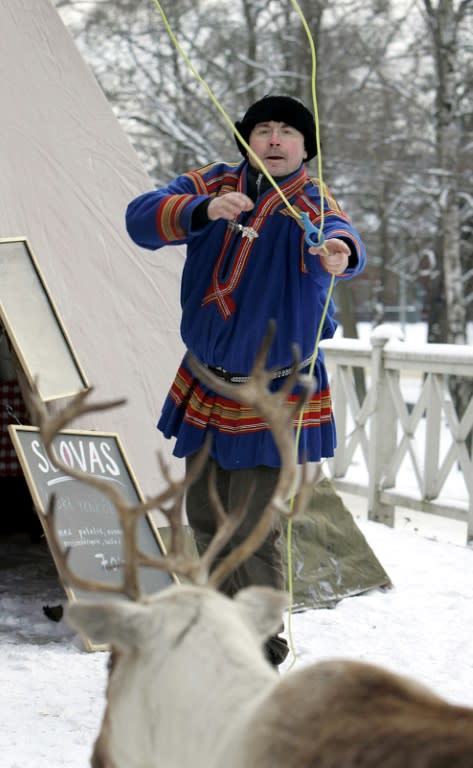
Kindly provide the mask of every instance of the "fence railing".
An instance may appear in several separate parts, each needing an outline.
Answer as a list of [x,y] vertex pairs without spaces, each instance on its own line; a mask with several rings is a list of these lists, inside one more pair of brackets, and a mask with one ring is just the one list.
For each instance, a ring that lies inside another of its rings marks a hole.
[[368,342],[346,338],[327,340],[321,344],[330,373],[338,440],[336,456],[328,463],[334,484],[339,490],[367,497],[368,518],[393,526],[395,507],[402,507],[466,522],[467,542],[473,541],[473,464],[471,452],[473,425],[473,398],[460,418],[456,412],[449,387],[452,376],[473,381],[473,349],[468,345],[430,344],[408,344],[395,337],[391,327],[377,326]]

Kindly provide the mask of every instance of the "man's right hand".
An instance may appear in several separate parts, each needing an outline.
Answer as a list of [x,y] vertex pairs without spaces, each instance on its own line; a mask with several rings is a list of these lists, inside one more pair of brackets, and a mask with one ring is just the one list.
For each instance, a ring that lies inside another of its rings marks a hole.
[[238,192],[230,192],[214,198],[208,204],[207,212],[208,220],[213,221],[222,218],[228,220],[232,220],[237,218],[241,212],[253,210],[254,205],[253,201],[246,195]]

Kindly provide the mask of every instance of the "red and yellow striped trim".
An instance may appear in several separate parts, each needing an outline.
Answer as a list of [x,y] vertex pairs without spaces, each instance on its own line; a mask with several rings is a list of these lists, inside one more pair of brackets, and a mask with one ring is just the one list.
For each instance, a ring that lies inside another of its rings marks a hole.
[[[182,365],[177,373],[169,394],[177,408],[185,408],[184,422],[203,430],[210,426],[225,434],[246,434],[268,430],[268,425],[254,409],[204,389],[192,375]],[[332,421],[332,411],[330,389],[319,392],[313,393],[305,407],[302,420],[302,428],[315,428]],[[299,414],[294,417],[294,429],[299,426]],[[297,400],[297,395],[292,395],[287,399],[292,403]]]
[[194,200],[195,195],[187,194],[173,195],[164,199],[158,207],[156,214],[156,224],[158,233],[161,239],[170,242],[177,240],[181,240],[186,237],[186,233],[181,224],[182,212],[189,203]]
[[[188,172],[184,175],[191,179],[195,187],[197,194],[204,194],[213,196],[236,190],[239,184],[241,185],[241,172],[236,172],[226,169],[217,175],[213,175],[208,179],[205,178],[206,174],[214,170],[216,164],[210,164],[200,169]],[[236,163],[235,169],[239,167]]]

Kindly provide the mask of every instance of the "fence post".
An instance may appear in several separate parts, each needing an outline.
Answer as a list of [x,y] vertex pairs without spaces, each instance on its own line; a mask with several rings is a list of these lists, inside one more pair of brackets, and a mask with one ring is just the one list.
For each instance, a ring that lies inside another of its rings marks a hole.
[[372,353],[371,366],[371,386],[374,399],[373,415],[370,420],[368,468],[368,519],[394,527],[394,506],[382,503],[380,499],[381,482],[386,476],[386,470],[395,450],[397,439],[397,420],[392,400],[390,396],[386,372],[384,368],[384,347],[393,334],[393,330],[387,326],[378,326],[371,336]]

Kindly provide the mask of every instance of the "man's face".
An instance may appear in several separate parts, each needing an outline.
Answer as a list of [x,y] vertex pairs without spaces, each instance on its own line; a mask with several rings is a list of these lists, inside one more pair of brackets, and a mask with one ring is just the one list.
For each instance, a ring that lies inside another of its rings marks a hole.
[[[249,136],[249,146],[263,163],[270,174],[277,177],[288,175],[297,170],[307,155],[304,145],[304,138],[302,133],[293,127],[282,122],[270,121],[256,124]],[[249,155],[249,161],[254,167],[258,167],[255,161]]]

